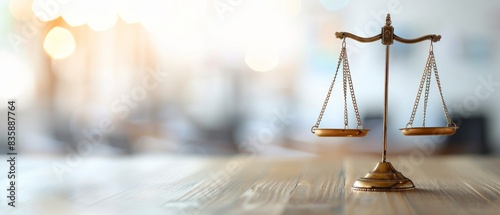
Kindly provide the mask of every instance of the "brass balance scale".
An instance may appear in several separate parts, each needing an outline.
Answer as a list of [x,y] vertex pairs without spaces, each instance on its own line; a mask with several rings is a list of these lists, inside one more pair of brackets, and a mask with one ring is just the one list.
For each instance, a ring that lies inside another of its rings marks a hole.
[[[390,162],[386,162],[387,140],[388,95],[389,59],[389,54],[390,46],[395,41],[408,44],[418,43],[426,40],[430,40],[430,45],[429,54],[418,90],[410,119],[405,128],[401,128],[402,133],[407,136],[426,135],[453,135],[458,128],[456,124],[452,122],[445,102],[443,96],[438,72],[433,51],[433,43],[437,42],[441,39],[441,35],[427,35],[413,39],[407,39],[399,37],[394,34],[394,29],[391,25],[390,13],[386,15],[386,25],[382,27],[381,34],[371,37],[365,38],[346,32],[336,32],[336,37],[342,40],[342,47],[335,74],[328,91],[316,123],[311,129],[311,132],[321,137],[363,137],[367,134],[369,130],[363,127],[357,105],[348,61],[345,38],[350,38],[360,42],[368,43],[381,40],[382,44],[386,46],[384,102],[383,125],[383,146],[382,161],[377,164],[374,169],[363,177],[357,180],[352,187],[353,190],[364,191],[398,191],[411,190],[415,189],[413,182],[395,169]],[[320,124],[329,101],[337,76],[341,63],[343,64],[342,73],[344,109],[344,128],[321,128]],[[425,127],[426,112],[433,69],[447,125],[443,127]],[[413,124],[419,102],[423,91],[424,91],[423,120],[421,127],[413,127]],[[348,121],[347,90],[351,98],[357,124],[356,128],[349,128]]]

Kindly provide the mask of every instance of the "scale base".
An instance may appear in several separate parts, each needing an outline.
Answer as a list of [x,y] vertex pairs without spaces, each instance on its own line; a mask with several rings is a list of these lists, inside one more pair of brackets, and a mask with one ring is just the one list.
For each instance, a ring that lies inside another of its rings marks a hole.
[[373,170],[365,175],[364,177],[359,179],[355,182],[351,188],[358,191],[378,191],[382,192],[399,191],[404,191],[411,190],[415,189],[413,182],[395,169],[390,162],[379,162]]

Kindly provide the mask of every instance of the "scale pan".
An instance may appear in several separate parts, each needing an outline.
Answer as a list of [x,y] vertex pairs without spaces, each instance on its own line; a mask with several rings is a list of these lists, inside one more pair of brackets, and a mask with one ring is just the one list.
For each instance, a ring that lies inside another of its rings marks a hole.
[[398,129],[402,131],[403,135],[409,136],[428,135],[443,135],[447,136],[452,135],[455,133],[458,128],[459,127],[413,127],[409,128],[404,128]]
[[322,128],[318,128],[314,130],[314,134],[315,134],[320,137],[365,137],[369,130],[367,129],[340,129]]

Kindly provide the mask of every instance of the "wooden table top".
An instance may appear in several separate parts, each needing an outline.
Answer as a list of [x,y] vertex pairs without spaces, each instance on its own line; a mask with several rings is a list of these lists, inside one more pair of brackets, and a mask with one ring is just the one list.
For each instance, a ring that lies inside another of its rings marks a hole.
[[[400,214],[500,214],[500,158],[459,156],[445,157],[389,157],[389,161],[408,178],[412,179],[417,189],[412,191],[398,192],[370,192],[352,191],[350,187],[356,179],[363,176],[374,167],[378,161],[378,157],[316,158],[295,158],[225,157],[147,156],[148,157],[91,158],[80,161],[76,160],[18,157],[17,208],[8,207],[5,197],[0,198],[0,214],[220,214]],[[3,173],[0,181],[2,188],[8,184],[7,179]]]

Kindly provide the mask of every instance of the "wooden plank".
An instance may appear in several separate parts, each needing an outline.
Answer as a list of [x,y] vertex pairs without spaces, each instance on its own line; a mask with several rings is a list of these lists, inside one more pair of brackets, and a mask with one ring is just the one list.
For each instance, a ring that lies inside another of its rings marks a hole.
[[313,214],[317,215],[324,214],[343,214],[344,192],[344,175],[342,171],[342,163],[340,159],[318,159],[307,162],[303,173],[300,178],[296,187],[292,192],[286,208],[283,214],[288,214],[292,215],[299,214]]
[[[281,214],[287,205],[292,192],[297,186],[298,182],[306,164],[295,160],[275,160],[270,162],[270,160],[255,160],[249,165],[245,166],[244,171],[257,167],[260,171],[258,176],[254,182],[241,184],[236,180],[233,182],[238,184],[233,187],[238,187],[237,192],[239,196],[231,195],[235,199],[228,202],[225,207],[221,207],[213,212],[216,214]],[[246,174],[242,174],[241,177],[247,177]]]
[[[399,163],[397,159],[391,163],[399,170],[412,170],[403,174],[414,182],[417,189],[413,191],[388,193],[352,191],[350,187],[356,179],[362,176],[373,168],[378,161],[377,159],[356,158],[350,158],[345,160],[346,176],[346,214],[353,214],[497,214],[500,209],[500,183],[498,173],[491,172],[488,168],[482,167],[484,161],[465,157],[430,158],[426,158],[421,162],[415,162],[411,167],[405,166],[409,163]],[[499,164],[497,159],[494,163]]]
[[167,157],[109,158],[93,158],[85,160],[59,183],[51,165],[54,161],[65,162],[57,159],[37,159],[23,158],[19,165],[18,208],[12,209],[1,205],[0,214],[163,214],[347,214],[497,214],[500,209],[500,159],[468,156],[434,157],[416,157],[400,156],[387,159],[395,166],[395,168],[414,181],[417,189],[413,191],[388,193],[352,191],[350,187],[357,178],[361,177],[373,168],[378,161],[379,157],[351,157],[344,159],[297,159],[250,157]]
[[164,206],[172,206],[174,207],[179,204],[182,205],[187,202],[193,203],[188,214],[221,214],[217,212],[223,210],[227,210],[236,204],[238,204],[239,199],[249,188],[257,180],[266,172],[269,167],[269,162],[258,162],[252,157],[232,157],[211,170],[197,185],[192,187],[188,192],[181,196],[166,203]]

